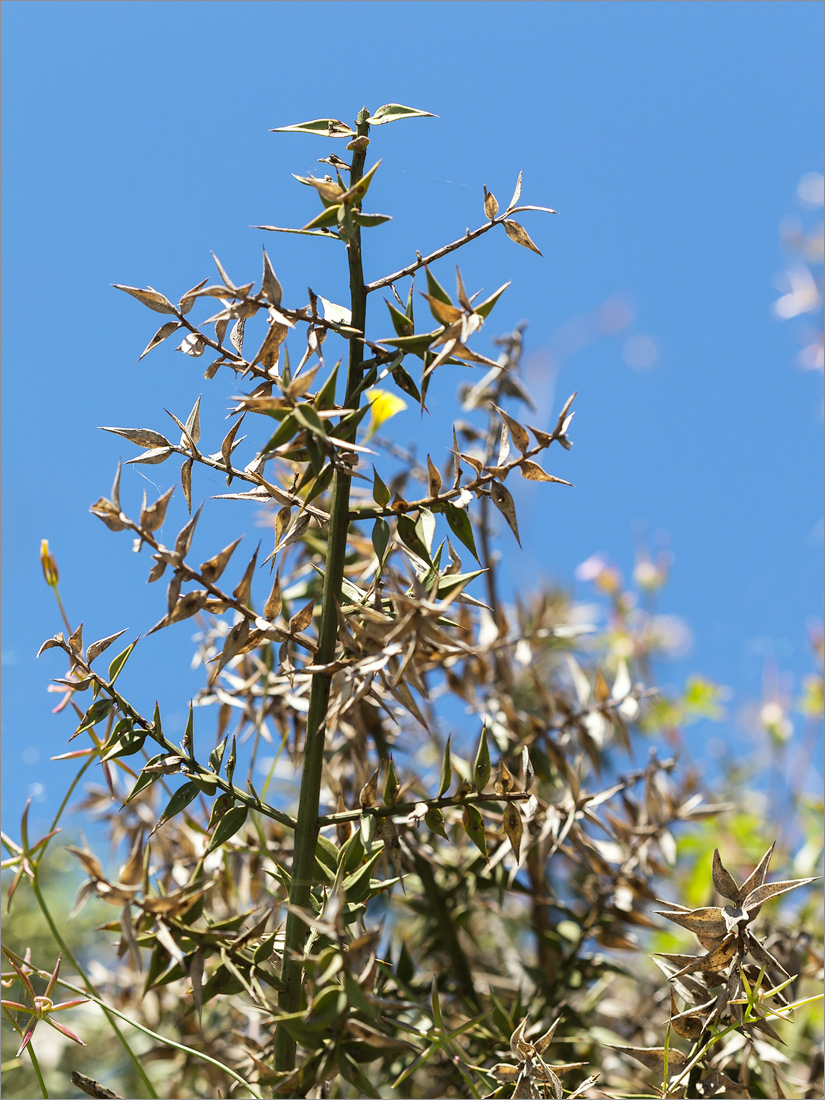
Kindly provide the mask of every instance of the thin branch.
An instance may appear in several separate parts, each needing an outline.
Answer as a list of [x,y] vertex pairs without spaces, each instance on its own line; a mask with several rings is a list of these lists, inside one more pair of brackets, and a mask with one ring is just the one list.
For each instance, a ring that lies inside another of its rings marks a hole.
[[524,206],[510,208],[471,232],[468,228],[463,237],[436,250],[425,258],[419,255],[415,262],[400,270],[390,275],[366,285],[367,293],[383,288],[462,247],[469,242],[479,237],[497,225],[502,224],[513,214],[525,210],[535,210],[553,213],[558,212],[549,208],[533,206]]
[[293,818],[252,796],[223,779],[215,772],[201,765],[194,756],[185,752],[181,745],[177,745],[166,737],[153,721],[148,720],[123,697],[112,684],[97,673],[77,654],[71,648],[66,641],[58,641],[58,646],[66,652],[75,667],[77,667],[114,701],[120,711],[143,729],[167,754],[182,757],[182,768],[189,775],[207,780],[246,806],[292,829],[296,828]]

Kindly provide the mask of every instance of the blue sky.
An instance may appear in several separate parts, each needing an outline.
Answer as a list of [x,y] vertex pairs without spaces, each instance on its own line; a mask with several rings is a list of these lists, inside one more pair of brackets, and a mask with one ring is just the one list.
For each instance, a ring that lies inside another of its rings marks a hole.
[[[290,302],[304,304],[306,285],[335,302],[346,299],[345,266],[330,262],[330,244],[254,231],[255,224],[303,225],[315,212],[313,195],[290,176],[318,172],[317,158],[341,147],[302,135],[270,135],[269,128],[323,116],[351,120],[362,105],[402,102],[439,115],[375,129],[372,151],[384,158],[371,193],[374,207],[396,219],[367,236],[366,277],[378,278],[482,221],[482,183],[505,202],[523,168],[523,201],[556,207],[561,216],[523,216],[543,259],[492,232],[461,254],[465,282],[489,290],[512,278],[478,345],[527,318],[527,375],[542,427],[571,391],[579,390],[572,452],[555,456],[551,472],[575,482],[576,489],[522,485],[518,498],[524,551],[501,539],[513,577],[559,582],[590,598],[573,576],[577,564],[601,550],[629,574],[638,542],[666,532],[675,563],[661,610],[684,617],[693,635],[693,650],[663,675],[673,685],[693,669],[732,689],[727,723],[697,728],[693,747],[701,758],[708,736],[745,745],[736,717],[775,668],[796,693],[811,667],[805,625],[822,608],[822,375],[797,364],[803,319],[782,323],[771,313],[781,269],[780,220],[795,215],[811,226],[822,214],[798,199],[799,179],[823,169],[821,3],[503,3],[45,2],[3,2],[3,693],[4,827],[13,833],[28,794],[40,814],[68,781],[69,765],[48,763],[69,737],[68,717],[52,715],[47,679],[65,672],[54,654],[32,659],[41,641],[61,627],[37,557],[41,538],[48,538],[61,570],[61,591],[71,619],[84,619],[87,642],[128,626],[130,638],[162,617],[163,592],[144,584],[149,562],[87,512],[90,503],[108,491],[117,460],[137,453],[98,425],[165,427],[164,406],[183,419],[202,392],[204,433],[219,446],[232,383],[203,380],[204,364],[163,347],[135,363],[160,321],[110,283],[156,287],[174,298],[211,273],[210,248],[239,282],[259,277],[261,244],[265,242]],[[157,695],[172,733],[200,679],[189,671],[188,624],[142,642],[129,665],[128,691],[148,710]],[[212,501],[197,534],[206,558],[240,529],[257,542],[255,516]],[[127,469],[122,494],[130,507],[177,480],[173,463]],[[427,447],[441,446],[458,376],[445,376],[433,398]],[[221,479],[195,476],[196,500],[224,491]],[[401,438],[422,435],[415,413],[396,421]],[[435,273],[453,279],[449,260]]]

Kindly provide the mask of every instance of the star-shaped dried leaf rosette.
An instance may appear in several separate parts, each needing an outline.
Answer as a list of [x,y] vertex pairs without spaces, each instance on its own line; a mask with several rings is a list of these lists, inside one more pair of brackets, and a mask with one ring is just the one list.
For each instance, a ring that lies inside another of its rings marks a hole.
[[[777,973],[789,981],[791,977],[776,957],[758,940],[749,927],[766,901],[814,881],[810,878],[764,883],[775,844],[771,845],[754,870],[740,886],[722,863],[718,850],[713,851],[712,878],[715,890],[732,903],[719,907],[710,906],[691,910],[674,904],[658,913],[694,933],[708,953],[697,958],[683,955],[661,955],[668,965],[669,977],[679,995],[688,1000],[690,1008],[671,1019],[678,1034],[693,1038],[710,1023],[728,1013],[741,1020],[741,1005],[734,1004],[743,991],[742,972],[750,979],[758,975],[758,970],[744,960],[750,955],[758,966]],[[776,1037],[767,1023],[760,1019],[758,1027]],[[712,993],[708,987],[723,985],[722,993]],[[698,982],[689,975],[701,976]]]
[[[487,1071],[503,1086],[513,1085],[515,1091],[504,1093],[500,1088],[490,1095],[496,1097],[505,1095],[515,1100],[544,1100],[551,1097],[555,1100],[562,1100],[563,1090],[559,1075],[570,1069],[581,1068],[585,1063],[550,1065],[542,1058],[553,1037],[560,1018],[555,1021],[546,1032],[532,1043],[523,1037],[528,1020],[525,1016],[510,1038],[510,1048],[514,1063],[499,1063]],[[598,1073],[586,1079],[573,1091],[568,1094],[569,1100],[582,1095],[599,1078]]]

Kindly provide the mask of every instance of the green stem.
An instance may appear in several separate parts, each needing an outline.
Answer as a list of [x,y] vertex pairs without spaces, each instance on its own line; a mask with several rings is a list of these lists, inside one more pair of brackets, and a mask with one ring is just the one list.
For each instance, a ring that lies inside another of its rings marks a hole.
[[35,1074],[37,1078],[42,1094],[45,1100],[49,1100],[49,1096],[41,1070],[33,1048],[31,1040],[27,1048]]
[[[307,718],[302,778],[294,840],[294,853],[289,901],[291,907],[286,926],[282,973],[285,988],[279,998],[280,1010],[286,1014],[296,1013],[300,1007],[302,982],[301,958],[309,929],[294,910],[310,910],[311,890],[319,825],[319,805],[325,742],[325,726],[332,675],[318,672],[313,677]],[[318,639],[317,664],[323,666],[333,661],[337,644],[338,617],[349,524],[350,471],[344,466],[338,465],[333,482],[327,556]],[[356,225],[348,247],[352,327],[364,333],[367,299],[362,267],[360,229]],[[364,345],[358,337],[350,341],[345,408],[350,408],[361,380]],[[284,1026],[278,1026],[275,1040],[275,1069],[289,1073],[295,1066],[297,1045]],[[362,178],[366,154],[365,148],[354,151],[350,181],[352,187]],[[367,137],[369,112],[364,108],[358,116],[357,135]]]
[[158,1100],[157,1094],[142,1065],[115,1021],[112,1011],[102,1001],[96,989],[74,956],[54,921],[35,875],[31,885],[39,906],[64,957],[68,959],[82,979],[85,987],[94,1000],[100,1005],[115,1035],[121,1043],[146,1087],[147,1095],[154,1100]]
[[[201,1050],[196,1049],[150,1029],[137,1020],[122,1013],[110,1007],[97,997],[89,996],[89,999],[107,1012],[112,1014],[142,1033],[162,1044],[182,1052],[195,1059],[199,1059],[214,1066],[231,1077],[245,1088],[255,1100],[260,1100],[259,1094],[255,1090],[251,1084],[229,1066],[212,1057]],[[56,983],[61,987],[73,992],[83,995],[85,990],[61,979]]]

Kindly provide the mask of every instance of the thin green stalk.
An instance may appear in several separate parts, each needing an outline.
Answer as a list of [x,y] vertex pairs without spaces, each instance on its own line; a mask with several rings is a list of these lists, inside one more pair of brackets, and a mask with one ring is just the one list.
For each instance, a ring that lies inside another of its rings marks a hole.
[[113,1018],[113,1012],[102,1002],[96,989],[76,959],[65,941],[53,919],[41,890],[35,874],[31,885],[41,911],[48,924],[53,935],[63,954],[70,962],[82,979],[86,989],[101,1006],[114,1033],[121,1043],[146,1087],[148,1096],[154,1100],[158,1100],[157,1094],[140,1061],[132,1050],[128,1042]]
[[[110,1013],[149,1037],[165,1045],[178,1050],[192,1057],[209,1063],[227,1074],[249,1091],[254,1100],[261,1100],[259,1095],[252,1086],[239,1074],[230,1067],[202,1051],[186,1045],[152,1030],[134,1019],[106,1005],[99,997],[89,996],[90,1000],[105,1011]],[[58,979],[58,985],[70,991],[84,995],[88,995],[83,989],[62,979]]]
[[30,1041],[27,1048],[36,1077],[37,1077],[44,1100],[49,1100],[49,1095],[45,1083],[33,1046],[32,1041]]
[[[301,788],[294,837],[294,853],[289,901],[291,907],[286,926],[282,973],[285,988],[278,999],[282,1013],[295,1013],[300,1006],[302,982],[301,956],[306,942],[307,926],[294,910],[310,910],[312,880],[319,827],[319,805],[325,741],[325,726],[331,683],[330,674],[317,673],[313,676],[307,719]],[[333,661],[337,642],[338,617],[349,524],[349,503],[351,476],[347,468],[339,464],[334,475],[329,526],[328,545],[316,663],[322,666]],[[347,249],[350,281],[352,326],[363,334],[365,330],[367,297],[362,268],[360,228],[356,225]],[[353,408],[362,373],[363,345],[359,336],[350,340],[345,408]],[[297,1045],[284,1026],[278,1026],[275,1042],[275,1069],[288,1073],[295,1067]],[[365,148],[354,151],[350,179],[351,187],[362,178],[366,156]],[[366,107],[358,116],[357,137],[366,137],[369,130]]]

